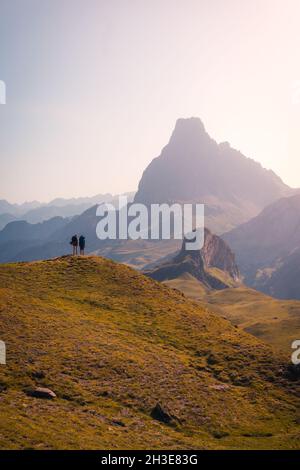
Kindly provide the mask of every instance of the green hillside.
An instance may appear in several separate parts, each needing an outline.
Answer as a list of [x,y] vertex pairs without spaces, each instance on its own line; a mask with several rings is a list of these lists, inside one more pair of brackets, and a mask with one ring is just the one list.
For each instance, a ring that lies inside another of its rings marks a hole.
[[[0,266],[0,339],[7,343],[7,366],[0,366],[0,449],[189,449],[300,448],[298,383],[293,381],[288,371],[288,359],[274,355],[270,348],[217,315],[209,312],[181,294],[138,273],[126,266],[96,257],[84,258],[66,257],[54,260]],[[28,393],[36,387],[48,387],[58,396],[51,400],[35,398]],[[160,422],[153,411],[158,402],[169,417]]]
[[274,347],[288,355],[292,352],[291,345],[293,341],[300,338],[300,301],[294,300],[279,300],[252,289],[245,286],[236,287],[217,291],[205,289],[203,285],[196,279],[192,276],[181,276],[176,279],[164,282],[169,287],[178,289],[188,297],[199,302],[203,306],[224,317],[234,324]]
[[205,303],[209,302],[211,310],[215,307],[220,308],[227,318],[233,323],[244,329],[248,332],[280,349],[288,354],[292,354],[291,345],[294,340],[300,338],[300,302],[293,300],[278,300],[246,287],[241,287],[237,289],[229,289],[220,295],[216,292],[209,293],[205,298]]

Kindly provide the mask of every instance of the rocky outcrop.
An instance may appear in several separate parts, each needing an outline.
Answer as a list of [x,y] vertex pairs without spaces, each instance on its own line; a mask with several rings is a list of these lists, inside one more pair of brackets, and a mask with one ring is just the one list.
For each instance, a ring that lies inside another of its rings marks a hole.
[[[200,250],[186,250],[186,240],[183,241],[181,250],[168,260],[161,263],[151,270],[144,272],[148,276],[159,281],[175,279],[185,274],[188,274],[194,277],[208,288],[217,289],[224,289],[232,286],[233,283],[239,284],[239,271],[235,261],[235,256],[226,243],[219,237],[213,234],[207,229],[205,229],[204,247]],[[218,272],[212,272],[211,268],[217,268]],[[218,276],[219,273],[224,275]]]
[[206,267],[215,267],[229,274],[235,281],[239,281],[240,275],[239,270],[237,266],[234,253],[231,250],[226,242],[220,237],[213,234],[207,229],[205,229],[205,242],[201,252],[202,257],[204,261]]
[[28,390],[26,391],[27,395],[35,398],[48,399],[52,399],[56,398],[56,394],[50,389],[48,388],[36,387],[36,388]]
[[156,420],[166,424],[180,424],[180,419],[173,414],[172,414],[166,406],[163,406],[159,403],[157,403],[151,412],[151,417]]

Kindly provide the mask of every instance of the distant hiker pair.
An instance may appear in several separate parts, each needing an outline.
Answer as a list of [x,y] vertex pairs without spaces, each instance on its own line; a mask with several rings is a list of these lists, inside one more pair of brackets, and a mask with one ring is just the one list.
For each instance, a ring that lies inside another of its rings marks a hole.
[[80,255],[84,255],[85,245],[85,237],[82,235],[81,235],[78,240],[78,236],[77,235],[73,235],[70,243],[73,247],[73,255],[77,255],[78,253],[78,246],[79,244],[80,251]]

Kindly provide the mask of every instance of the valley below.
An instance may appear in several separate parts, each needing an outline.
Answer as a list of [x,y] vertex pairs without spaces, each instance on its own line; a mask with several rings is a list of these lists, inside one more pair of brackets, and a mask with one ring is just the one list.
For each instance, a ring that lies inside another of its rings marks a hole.
[[300,302],[293,300],[281,300],[275,299],[245,286],[230,288],[218,291],[205,289],[201,283],[191,276],[186,274],[176,279],[163,282],[168,286],[180,290],[188,297],[199,302],[203,307],[207,307],[212,311],[228,319],[231,323],[262,340],[288,355],[292,352],[291,346],[292,342],[300,338]]

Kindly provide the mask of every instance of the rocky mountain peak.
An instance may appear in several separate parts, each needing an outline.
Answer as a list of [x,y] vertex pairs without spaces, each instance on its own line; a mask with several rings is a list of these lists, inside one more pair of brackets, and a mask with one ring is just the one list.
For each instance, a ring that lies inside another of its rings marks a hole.
[[[145,273],[155,279],[161,281],[177,278],[184,274],[189,274],[204,284],[206,287],[216,289],[223,289],[232,285],[232,281],[239,284],[240,278],[239,270],[235,262],[235,256],[227,244],[219,237],[213,234],[207,229],[205,229],[205,241],[202,250],[186,250],[187,239],[183,239],[182,247],[180,251],[159,264],[151,271]],[[218,277],[218,273],[212,272],[213,268],[223,272],[222,279]],[[230,279],[230,283],[223,280],[226,278]]]
[[227,231],[257,215],[267,205],[285,196],[292,195],[294,191],[287,186],[273,173],[265,169],[261,165],[232,147],[226,142],[219,145],[206,131],[201,119],[193,117],[186,119],[178,119],[169,142],[163,149],[160,155],[151,162],[145,170],[139,184],[138,190],[135,196],[135,202],[147,204],[156,203],[187,202],[202,203],[206,205],[206,225],[215,233],[221,234]]
[[189,142],[196,143],[194,142],[200,141],[204,138],[209,138],[208,134],[207,134],[203,123],[200,118],[194,117],[189,118],[181,118],[177,120],[174,130],[171,136],[169,144],[174,145],[180,145],[184,144],[185,145]]
[[209,269],[215,267],[229,274],[235,281],[239,281],[240,275],[239,270],[236,263],[234,254],[226,242],[220,237],[214,234],[209,229],[205,228],[204,244],[202,250],[187,250],[186,247],[187,240],[183,239],[182,247],[177,259],[182,259],[187,256],[190,256],[197,264]]
[[235,256],[227,243],[220,237],[213,234],[207,229],[205,229],[205,240],[204,245],[201,251],[202,256],[206,267],[216,267],[226,272],[236,281],[238,281],[240,277],[239,269],[236,263]]

